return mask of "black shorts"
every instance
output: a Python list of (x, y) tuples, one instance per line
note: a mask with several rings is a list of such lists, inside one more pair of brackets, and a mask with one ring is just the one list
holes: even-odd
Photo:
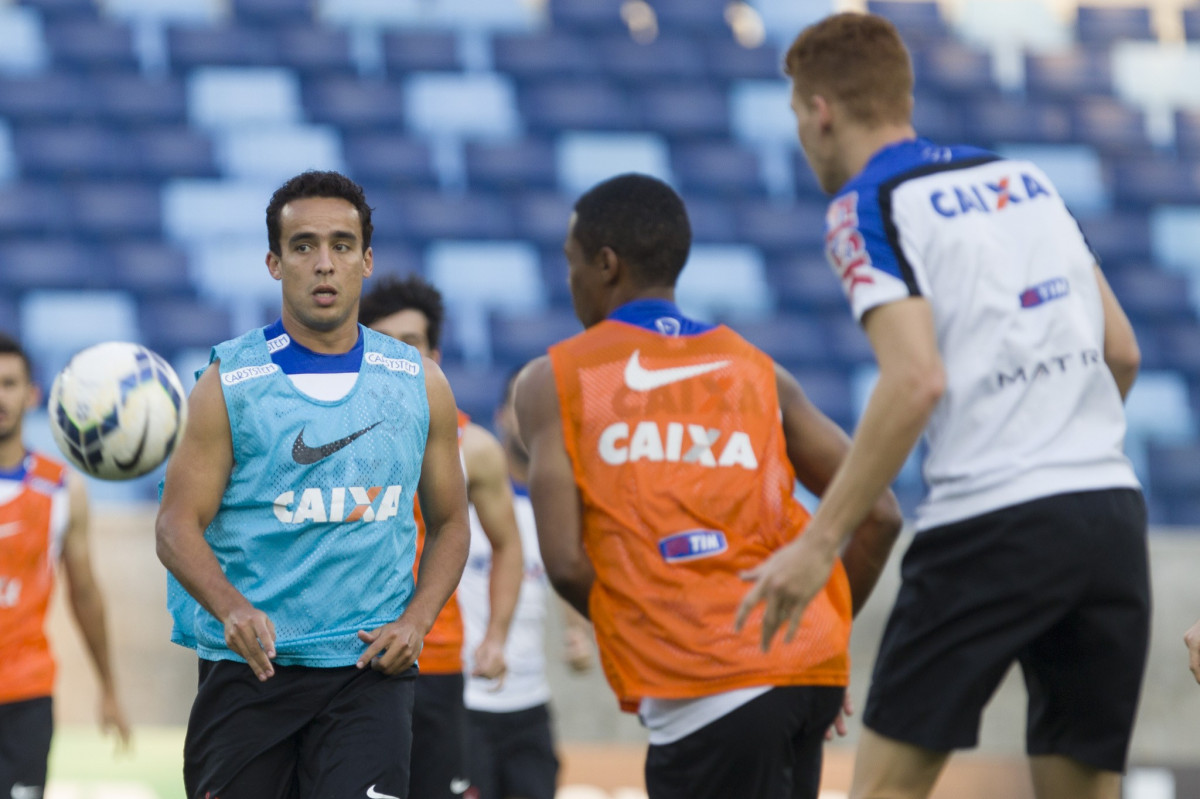
[(0, 797), (7, 798), (28, 795), (41, 796), (46, 782), (48, 758), (53, 730), (52, 700), (49, 696), (0, 704)]
[(412, 769), (410, 777), (408, 799), (460, 799), (470, 787), (467, 764), (467, 725), (466, 710), (463, 703), (464, 679), (461, 673), (449, 674), (422, 674), (417, 677), (413, 719)]
[(1050, 496), (919, 533), (903, 559), (901, 588), (883, 637), (864, 716), (865, 725), (887, 737), (940, 752), (976, 745), (981, 712), (1014, 660), (1020, 662), (1028, 692), (1027, 750), (1030, 755), (1063, 755), (1100, 769), (1123, 772), (1147, 655), (1150, 607), (1145, 504), (1139, 490), (1117, 489)]
[(644, 774), (649, 799), (813, 799), (819, 795), (824, 736), (841, 708), (845, 688), (818, 686), (776, 687), (684, 738), (665, 745), (649, 745)]
[(248, 665), (235, 661), (200, 661), (198, 693), (190, 715), (184, 747), (184, 779), (187, 799), (336, 799), (342, 797), (405, 796), (408, 774), (415, 668), (391, 678), (375, 670), (354, 667), (322, 668), (275, 666), (275, 676), (260, 683)]
[(511, 712), (487, 712), (468, 710), (469, 740), (469, 774), (479, 799), (507, 799), (514, 796), (523, 799), (555, 799), (559, 762), (555, 752), (548, 707), (543, 704), (532, 708)]

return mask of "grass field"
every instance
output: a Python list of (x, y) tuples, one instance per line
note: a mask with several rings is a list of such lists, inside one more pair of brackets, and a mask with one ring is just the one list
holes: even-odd
[(111, 738), (104, 738), (91, 726), (63, 726), (56, 730), (52, 746), (49, 768), (49, 784), (45, 799), (184, 799), (181, 770), (182, 760), (183, 728), (167, 727), (140, 727), (135, 729), (132, 751), (114, 754), (115, 745)]

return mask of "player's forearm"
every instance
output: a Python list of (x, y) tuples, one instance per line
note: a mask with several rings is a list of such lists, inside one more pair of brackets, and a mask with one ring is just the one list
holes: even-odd
[(115, 683), (112, 670), (107, 636), (105, 615), (102, 597), (94, 582), (87, 585), (78, 585), (73, 579), (69, 586), (69, 599), (75, 621), (82, 635), (102, 689), (107, 694), (115, 693)]
[(903, 521), (898, 504), (890, 491), (885, 491), (876, 502), (866, 520), (854, 531), (841, 556), (851, 590), (853, 613), (856, 617), (873, 591), (901, 529)]
[(423, 635), (428, 633), (441, 610), (456, 590), (466, 562), (469, 544), (469, 530), (464, 510), (462, 514), (440, 524), (435, 528), (431, 523), (427, 528), (425, 544), (418, 572), (419, 576), (413, 596), (404, 614), (420, 629)]
[(248, 601), (226, 577), (214, 553), (203, 537), (202, 531), (196, 524), (173, 523), (171, 519), (160, 514), (156, 529), (156, 549), (159, 559), (189, 594), (217, 619), (223, 622), (234, 609), (248, 605)]
[(553, 563), (553, 557), (546, 561), (547, 575), (556, 592), (585, 619), (590, 619), (589, 599), (596, 575), (590, 563), (584, 555), (567, 563)]
[(851, 532), (861, 525), (881, 495), (895, 478), (920, 436), (945, 388), (940, 375), (928, 376), (913, 371), (892, 373), (884, 369), (859, 424), (848, 454), (825, 492), (809, 527), (825, 539), (822, 543), (828, 552), (836, 552)]
[(489, 620), (486, 635), (500, 642), (505, 641), (514, 615), (523, 579), (524, 566), (523, 555), (520, 546), (513, 547), (506, 542), (499, 548), (494, 548), (489, 583)]

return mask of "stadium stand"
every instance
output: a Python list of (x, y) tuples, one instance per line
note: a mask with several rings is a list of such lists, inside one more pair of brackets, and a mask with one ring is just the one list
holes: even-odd
[[(569, 307), (562, 244), (574, 197), (615, 172), (646, 171), (672, 181), (688, 201), (697, 247), (679, 297), (694, 312), (730, 322), (795, 372), (816, 404), (850, 428), (873, 380), (870, 351), (821, 255), (824, 199), (798, 148), (780, 57), (797, 30), (825, 13), (828, 4), (754, 0), (762, 41), (732, 31), (724, 0), (648, 0), (653, 17), (634, 21), (620, 0), (317, 0), (19, 0), (0, 6), (0, 328), (21, 332), (48, 378), (71, 350), (105, 337), (144, 340), (189, 372), (221, 337), (274, 317), (274, 287), (264, 269), (263, 208), (277, 181), (311, 166), (343, 169), (364, 184), (375, 209), (377, 274), (425, 273), (451, 300), (444, 358), (458, 399), (475, 418), (488, 420), (508, 370), (578, 329)], [(895, 21), (913, 48), (917, 131), (936, 139), (966, 141), (1037, 161), (1060, 187), (1139, 333), (1147, 371), (1130, 401), (1130, 452), (1149, 487), (1152, 517), (1160, 523), (1200, 523), (1195, 464), (1200, 461), (1200, 287), (1200, 8), (1186, 8), (1178, 21), (1185, 43), (1159, 43), (1160, 22), (1143, 4), (1086, 6), (1063, 16), (1042, 0), (968, 0), (952, 4), (872, 0), (865, 6)], [(909, 510), (922, 489), (915, 468), (906, 467), (896, 488)], [(154, 495), (149, 481), (129, 490)]]

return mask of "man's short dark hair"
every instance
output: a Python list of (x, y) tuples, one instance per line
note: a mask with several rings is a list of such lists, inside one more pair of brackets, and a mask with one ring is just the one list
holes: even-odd
[(646, 175), (630, 173), (611, 178), (595, 186), (580, 197), (574, 207), (576, 215), (573, 233), (586, 259), (594, 258), (601, 248), (608, 247), (634, 268), (639, 283), (644, 286), (674, 286), (687, 260), (691, 243), (691, 228), (683, 201), (673, 189), (662, 181)]
[(32, 363), (28, 355), (24, 349), (16, 339), (0, 331), (0, 355), (15, 355), (20, 358), (24, 365), (27, 378), (32, 381), (33, 377), (33, 370)]
[(367, 205), (363, 189), (351, 179), (335, 171), (307, 171), (290, 179), (275, 191), (266, 209), (266, 219), (270, 251), (278, 256), (282, 254), (280, 214), (286, 204), (295, 200), (307, 198), (341, 198), (353, 205), (358, 212), (362, 230), (362, 248), (364, 252), (370, 247), (373, 230), (371, 219), (372, 209)]
[(440, 334), (445, 314), (444, 300), (438, 289), (418, 275), (413, 274), (403, 279), (393, 276), (379, 278), (372, 289), (361, 298), (359, 308), (359, 322), (368, 327), (378, 320), (404, 310), (412, 309), (421, 312), (427, 319), (427, 340), (431, 350), (439, 350)]

